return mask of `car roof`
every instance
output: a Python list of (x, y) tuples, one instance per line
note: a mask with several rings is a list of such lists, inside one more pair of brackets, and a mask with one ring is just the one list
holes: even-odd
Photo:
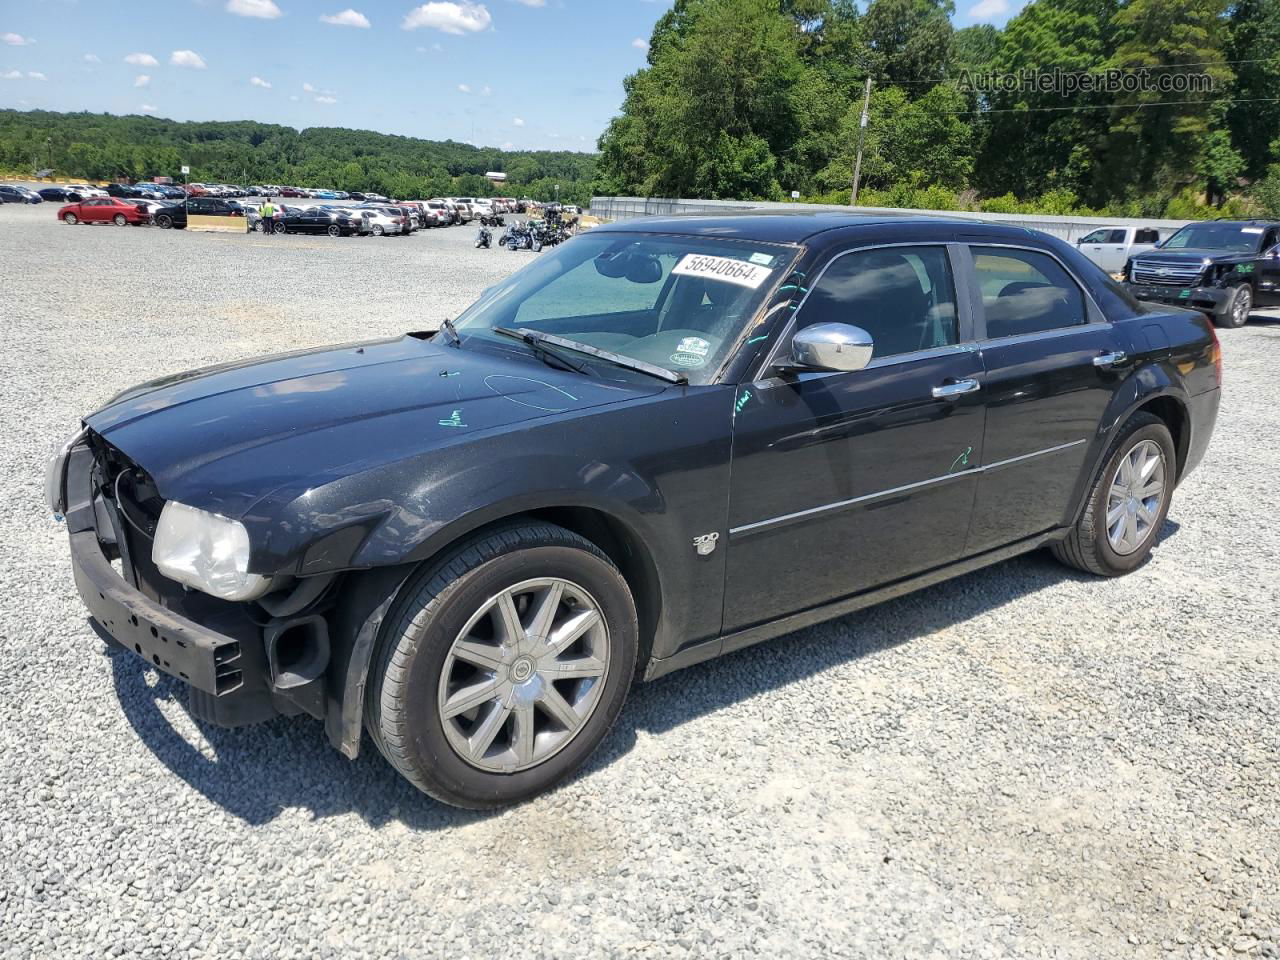
[(756, 211), (735, 211), (713, 214), (685, 214), (634, 219), (597, 226), (593, 232), (640, 232), (695, 236), (710, 236), (781, 243), (801, 243), (819, 234), (842, 228), (893, 225), (945, 225), (980, 230), (984, 232), (1025, 234), (1024, 229), (965, 219), (908, 214), (872, 216), (839, 211), (798, 210), (763, 213)]

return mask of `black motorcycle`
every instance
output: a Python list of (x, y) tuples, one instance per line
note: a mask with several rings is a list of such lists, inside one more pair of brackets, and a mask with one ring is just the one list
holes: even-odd
[(536, 253), (542, 249), (543, 244), (529, 221), (523, 224), (518, 223), (509, 226), (499, 241), (499, 246), (505, 246), (513, 252), (524, 249), (530, 250)]
[(503, 216), (496, 214), (492, 216), (481, 215), (480, 221), (483, 226), (490, 227), (496, 227), (505, 226), (505, 221)]
[(482, 226), (475, 241), (475, 248), (489, 249), (491, 245), (492, 237), (490, 230)]

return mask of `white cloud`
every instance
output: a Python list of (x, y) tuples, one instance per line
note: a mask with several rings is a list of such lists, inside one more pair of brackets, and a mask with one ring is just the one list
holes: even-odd
[(271, 89), (272, 85), (271, 83), (257, 76), (250, 77), (249, 84), (266, 89)]
[(545, 0), (517, 0), (515, 1), (529, 7), (540, 8), (545, 7), (546, 3)]
[(475, 3), (470, 0), (461, 0), (461, 2), (429, 2), (411, 10), (405, 17), (401, 28), (408, 30), (424, 27), (455, 35), (485, 31), (491, 26), (492, 18), (484, 4)]
[(282, 12), (272, 0), (228, 0), (225, 11), (239, 16), (266, 19), (275, 19), (282, 16)]
[(132, 53), (124, 57), (124, 62), (132, 65), (153, 67), (158, 65), (157, 59), (149, 53)]
[(0, 39), (6, 44), (14, 46), (25, 46), (35, 44), (35, 39), (10, 32), (0, 35)]
[(188, 67), (198, 69), (206, 69), (206, 62), (195, 52), (191, 50), (176, 50), (171, 54), (170, 61), (170, 65)]
[(135, 88), (142, 88), (148, 86), (151, 81), (151, 77), (148, 75), (139, 75), (135, 78), (134, 85)]
[(46, 75), (41, 72), (35, 71), (28, 71), (26, 75), (29, 79), (43, 81), (47, 80)]
[(315, 92), (313, 85), (308, 82), (304, 82), (302, 86), (303, 91), (310, 93)]
[(315, 102), (322, 104), (335, 104), (338, 102), (336, 98), (328, 95), (323, 95), (315, 97)]
[(0, 75), (0, 78), (10, 80), (23, 78), (22, 72), (15, 69), (12, 69)]
[(1009, 0), (980, 0), (977, 4), (970, 8), (969, 15), (975, 19), (982, 20), (992, 19), (1007, 13), (1010, 9)]
[(88, 63), (100, 63), (101, 61), (98, 55), (91, 53), (87, 53), (83, 56), (83, 60)]
[(353, 9), (349, 8), (336, 14), (328, 15), (321, 15), (319, 19), (323, 22), (332, 25), (369, 29), (371, 25), (369, 20), (361, 13)]
[(491, 86), (485, 85), (480, 92), (482, 96), (490, 96), (492, 93)]
[(459, 84), (457, 88), (459, 92), (466, 94), (472, 94), (472, 89), (469, 85), (465, 84)]
[(142, 104), (141, 107), (142, 112), (147, 113), (151, 113), (155, 112), (155, 107), (149, 104)]
[(514, 126), (519, 127), (524, 127), (525, 123), (524, 119), (519, 117), (515, 117), (512, 122)]
[[(631, 46), (636, 49), (647, 52), (649, 50), (650, 44), (642, 38), (638, 37), (631, 41)], [(983, 0), (983, 2), (990, 2), (990, 0)]]

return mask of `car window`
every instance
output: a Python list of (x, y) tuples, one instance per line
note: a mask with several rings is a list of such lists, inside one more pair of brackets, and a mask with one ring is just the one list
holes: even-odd
[(1022, 335), (1085, 324), (1087, 317), (1083, 295), (1078, 285), (1055, 259), (1045, 254), (1023, 250), (974, 247), (972, 251), (976, 278), (983, 299), (987, 338)]
[(1089, 233), (1081, 239), (1080, 243), (1086, 243), (1095, 244), (1104, 242), (1108, 231), (1101, 229)]
[(1264, 251), (1269, 249), (1280, 241), (1280, 231), (1276, 228), (1270, 228), (1267, 232), (1262, 245)]
[(797, 315), (796, 330), (815, 324), (835, 322), (858, 326), (868, 332), (874, 341), (873, 359), (957, 344), (958, 336), (955, 290), (946, 249), (940, 246), (876, 248), (838, 255), (820, 276)]
[(1121, 244), (1125, 242), (1125, 229), (1113, 229), (1108, 232), (1108, 236), (1105, 242), (1115, 244)]
[(1145, 228), (1147, 229), (1138, 229), (1135, 234), (1135, 238), (1134, 242), (1140, 244), (1154, 244), (1159, 242), (1159, 233), (1154, 229)]

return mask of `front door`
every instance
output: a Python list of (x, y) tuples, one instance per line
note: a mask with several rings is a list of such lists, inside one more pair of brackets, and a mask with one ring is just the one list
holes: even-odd
[(1067, 510), (1104, 412), (1129, 366), (1122, 340), (1061, 261), (1044, 250), (1007, 246), (975, 246), (971, 246), (973, 285), (982, 302), (977, 320), (985, 370), (987, 421), (980, 481), (966, 553), (976, 554), (1068, 523)]
[[(975, 491), (984, 420), (981, 359), (972, 343), (967, 297), (957, 299), (951, 252), (946, 244), (864, 248), (838, 252), (820, 274), (795, 318), (796, 328), (834, 321), (863, 327), (876, 341), (871, 365), (857, 372), (809, 371), (773, 376), (741, 385), (735, 402), (724, 627), (729, 632), (844, 597), (957, 559), (962, 552)], [(774, 355), (789, 356), (789, 332)]]
[(1269, 306), (1280, 305), (1280, 228), (1269, 228), (1264, 239), (1263, 254), (1257, 268), (1256, 291), (1256, 303), (1260, 306)]

